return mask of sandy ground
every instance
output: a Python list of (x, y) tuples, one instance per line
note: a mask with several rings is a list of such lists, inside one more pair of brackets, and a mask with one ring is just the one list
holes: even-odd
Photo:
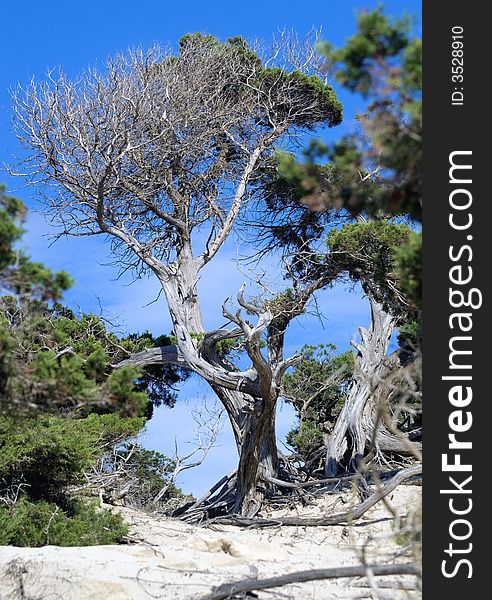
[[(381, 501), (352, 526), (310, 527), (270, 527), (262, 529), (239, 529), (235, 527), (217, 525), (202, 527), (126, 509), (121, 509), (130, 526), (132, 543), (126, 545), (64, 548), (49, 546), (37, 549), (31, 548), (0, 547), (0, 600), (175, 600), (196, 600), (221, 583), (249, 577), (262, 578), (305, 569), (347, 566), (360, 564), (363, 550), (367, 561), (382, 564), (398, 561), (409, 562), (408, 557), (402, 556), (402, 548), (395, 543), (392, 526), (393, 518)], [(403, 589), (414, 586), (416, 578), (409, 576), (376, 578), (380, 592), (375, 592), (364, 577), (297, 584), (260, 592), (247, 598), (311, 600), (374, 598), (380, 600), (419, 599), (421, 594)], [(354, 499), (350, 492), (318, 498), (313, 506), (303, 507), (297, 506), (263, 516), (281, 515), (319, 516), (345, 510)], [(420, 488), (416, 486), (400, 486), (389, 497), (390, 504), (401, 516), (405, 515), (420, 503)]]

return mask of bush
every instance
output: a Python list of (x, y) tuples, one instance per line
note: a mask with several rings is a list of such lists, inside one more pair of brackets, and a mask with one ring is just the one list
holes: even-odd
[(288, 432), (286, 439), (287, 443), (299, 453), (304, 459), (308, 459), (312, 453), (316, 451), (323, 443), (323, 436), (319, 427), (315, 421), (311, 420), (305, 420), (298, 427)]
[(103, 415), (92, 414), (82, 419), (75, 419), (65, 416), (45, 415), (34, 418), (15, 419), (11, 417), (0, 417), (0, 476), (6, 486), (25, 484), (24, 491), (30, 499), (63, 500), (67, 486), (78, 482), (83, 472), (89, 468), (104, 451), (105, 447), (116, 443), (136, 434), (143, 426), (144, 418), (124, 418), (116, 413)]
[(73, 501), (67, 509), (63, 510), (56, 504), (45, 501), (31, 502), (27, 498), (23, 498), (10, 507), (0, 505), (0, 545), (7, 545), (37, 547), (45, 545), (70, 546), (83, 546), (120, 543), (128, 530), (121, 516), (113, 513), (109, 510), (97, 510), (95, 503), (79, 501)]
[[(0, 544), (39, 546), (50, 543), (65, 546), (116, 543), (127, 533), (122, 518), (107, 511), (98, 511), (93, 504), (75, 498), (77, 484), (86, 483), (84, 475), (114, 449), (138, 433), (152, 413), (152, 406), (164, 403), (172, 406), (176, 392), (171, 386), (186, 377), (185, 371), (171, 366), (154, 365), (147, 372), (125, 367), (116, 370), (112, 367), (133, 352), (168, 343), (166, 336), (153, 337), (150, 333), (120, 338), (108, 330), (104, 318), (91, 314), (77, 315), (58, 301), (73, 282), (65, 272), (54, 273), (40, 263), (34, 262), (17, 247), (22, 238), (26, 209), (20, 200), (4, 195), (4, 185), (0, 187)], [(158, 483), (156, 474), (151, 482), (154, 489)], [(179, 493), (174, 486), (170, 492)]]

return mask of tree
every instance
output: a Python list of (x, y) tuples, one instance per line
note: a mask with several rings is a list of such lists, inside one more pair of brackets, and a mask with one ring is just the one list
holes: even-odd
[[(323, 284), (319, 281), (295, 292), (283, 303), (257, 303), (245, 300), (243, 290), (238, 295), (239, 310), (233, 313), (224, 306), (224, 315), (235, 327), (205, 332), (197, 289), (200, 273), (216, 255), (235, 227), (239, 215), (245, 210), (262, 166), (271, 156), (277, 143), (319, 125), (334, 126), (341, 122), (342, 106), (320, 72), (320, 62), (312, 47), (281, 42), (267, 60), (263, 60), (239, 37), (222, 43), (210, 35), (190, 34), (182, 38), (176, 56), (156, 48), (110, 59), (103, 74), (92, 69), (73, 82), (62, 73), (44, 83), (33, 83), (25, 90), (19, 90), (14, 99), (15, 123), (19, 138), (29, 153), (26, 169), (30, 182), (47, 184), (52, 191), (45, 197), (52, 219), (60, 224), (64, 235), (104, 235), (112, 239), (112, 252), (122, 269), (133, 269), (139, 275), (149, 271), (159, 280), (170, 311), (176, 343), (137, 354), (117, 365), (144, 367), (163, 362), (184, 367), (205, 378), (224, 405), (231, 422), (240, 455), (234, 510), (246, 515), (255, 514), (262, 498), (257, 486), (260, 476), (276, 475), (279, 465), (274, 432), (275, 409), (283, 374), (297, 357), (283, 358), (284, 333), (291, 319), (301, 313), (312, 292)], [(218, 350), (218, 343), (241, 338), (252, 365), (243, 371)], [(241, 311), (254, 315), (257, 324), (248, 323)], [(262, 337), (267, 334), (267, 353), (262, 353)]]
[[(308, 279), (319, 278), (323, 273), (360, 282), (371, 306), (371, 327), (361, 330), (353, 382), (327, 445), (326, 476), (333, 475), (341, 465), (347, 466), (371, 447), (377, 457), (384, 450), (406, 453), (411, 448), (404, 437), (388, 431), (382, 419), (390, 405), (387, 399), (413, 401), (420, 393), (421, 234), (392, 224), (388, 219), (396, 217), (420, 221), (422, 200), (421, 135), (421, 40), (410, 37), (410, 19), (391, 20), (379, 10), (358, 13), (356, 33), (339, 49), (325, 42), (318, 47), (327, 60), (326, 67), (348, 91), (361, 95), (369, 104), (364, 114), (358, 116), (359, 130), (329, 145), (319, 140), (312, 140), (301, 161), (295, 153), (280, 152), (264, 170), (262, 183), (268, 191), (267, 209), (271, 214), (259, 228), (263, 251), (277, 249), (290, 254), (289, 272)], [(401, 350), (391, 358), (386, 355), (390, 338), (397, 325), (401, 327)], [(326, 238), (329, 246), (328, 254), (321, 246)], [(402, 366), (405, 361), (406, 376), (401, 383)], [(362, 222), (348, 225), (355, 218)], [(401, 394), (394, 391), (399, 387), (403, 387)], [(336, 224), (342, 228), (330, 230)], [(411, 381), (410, 388), (403, 381)]]
[(334, 425), (346, 399), (346, 393), (352, 378), (354, 355), (350, 350), (338, 355), (335, 354), (337, 348), (332, 344), (324, 344), (317, 347), (310, 346), (301, 349), (302, 359), (284, 376), (282, 393), (285, 399), (294, 405), (298, 418), (298, 422), (295, 428), (288, 433), (287, 442), (294, 448), (305, 465), (307, 472), (314, 472), (324, 460), (326, 453), (326, 445)]
[(388, 356), (387, 352), (392, 334), (398, 323), (408, 318), (408, 303), (398, 288), (394, 273), (395, 250), (405, 242), (410, 233), (408, 226), (387, 221), (370, 221), (347, 225), (339, 230), (331, 230), (327, 239), (330, 250), (341, 271), (360, 283), (370, 303), (371, 311), (371, 324), (368, 329), (359, 328), (361, 339), (359, 343), (353, 343), (358, 352), (354, 370), (354, 377), (345, 402), (327, 445), (325, 476), (336, 475), (343, 458), (346, 462), (357, 461), (363, 457), (367, 448), (376, 456), (386, 453), (412, 454), (413, 448), (402, 435), (397, 434), (387, 417), (391, 401), (397, 397), (400, 401), (405, 392), (405, 378), (400, 374), (398, 353)]
[[(317, 222), (316, 215), (331, 214), (334, 209), (342, 209), (353, 217), (360, 214), (374, 216), (404, 216), (420, 223), (422, 214), (422, 40), (411, 35), (411, 22), (410, 18), (392, 19), (383, 14), (382, 7), (370, 12), (362, 11), (357, 15), (357, 31), (341, 48), (335, 48), (327, 42), (319, 44), (319, 50), (327, 58), (325, 67), (342, 86), (368, 103), (366, 110), (357, 116), (358, 130), (329, 145), (316, 139), (304, 152), (304, 161), (299, 161), (295, 155), (284, 154), (279, 157), (279, 169), (284, 178), (294, 189), (301, 202), (312, 209), (311, 222)], [(421, 235), (417, 231), (409, 234), (407, 242), (399, 247), (395, 268), (401, 272), (401, 289), (416, 310), (421, 309)]]
[(132, 353), (159, 343), (169, 343), (171, 338), (164, 336), (156, 338), (147, 333), (138, 336), (133, 333), (122, 340), (108, 329), (103, 317), (90, 314), (77, 315), (59, 302), (64, 292), (74, 283), (65, 271), (54, 273), (43, 264), (32, 261), (21, 246), (23, 232), (22, 225), (28, 211), (20, 200), (6, 195), (0, 187), (0, 212), (2, 219), (0, 234), (0, 327), (0, 394), (0, 414), (16, 411), (28, 414), (34, 410), (72, 410), (80, 414), (89, 411), (107, 412), (117, 410), (126, 415), (138, 414), (145, 410), (149, 417), (153, 407), (162, 403), (170, 405), (176, 400), (170, 386), (186, 378), (186, 371), (163, 365), (153, 367), (143, 374), (129, 368), (112, 373), (111, 363), (120, 361)]
[[(344, 280), (360, 284), (371, 308), (371, 324), (369, 328), (359, 328), (361, 341), (352, 343), (357, 351), (344, 401), (329, 432), (323, 439), (326, 454), (325, 475), (329, 477), (336, 475), (340, 468), (354, 468), (368, 452), (376, 459), (382, 459), (385, 453), (406, 455), (418, 453), (417, 447), (409, 443), (408, 437), (397, 429), (397, 420), (394, 416), (414, 410), (420, 394), (420, 361), (418, 324), (413, 307), (401, 289), (401, 277), (396, 268), (398, 253), (413, 233), (407, 225), (384, 219), (375, 220), (359, 218), (358, 222), (346, 224), (338, 228), (331, 226), (331, 218), (319, 214), (313, 219), (311, 210), (298, 204), (288, 214), (301, 213), (301, 218), (283, 223), (281, 227), (264, 233), (264, 242), (274, 247), (279, 244), (288, 250), (289, 260), (288, 271), (290, 276), (305, 281), (319, 281), (324, 277), (325, 283)], [(335, 394), (336, 402), (341, 401), (338, 377), (333, 381), (333, 358), (324, 366), (324, 361), (310, 356), (296, 366), (293, 373), (284, 377), (287, 394), (295, 398), (302, 415), (306, 392), (308, 399), (322, 398), (326, 386)], [(271, 183), (270, 207), (282, 213), (282, 207), (289, 204), (293, 190), (283, 182), (274, 179)], [(401, 349), (388, 356), (388, 348), (394, 329), (403, 325), (400, 337)], [(312, 420), (304, 430), (311, 443), (315, 442), (314, 434), (321, 434), (318, 429), (312, 429)], [(325, 408), (317, 405), (317, 418), (321, 420)], [(343, 354), (336, 359), (343, 361)], [(327, 244), (322, 248), (320, 241)]]
[[(143, 375), (130, 366), (113, 372), (110, 364), (154, 343), (152, 336), (131, 336), (122, 340), (109, 331), (102, 317), (85, 314), (78, 317), (57, 300), (72, 281), (66, 273), (53, 273), (40, 263), (32, 262), (18, 245), (22, 238), (21, 220), (27, 212), (21, 201), (1, 194), (2, 220), (0, 228), (0, 278), (3, 294), (0, 300), (0, 543), (35, 546), (44, 544), (77, 545), (120, 542), (127, 530), (121, 517), (106, 511), (98, 511), (94, 504), (72, 490), (85, 479), (85, 473), (122, 443), (138, 434), (151, 414), (152, 404), (172, 403), (174, 393), (168, 386), (180, 380), (182, 373), (170, 367), (154, 367), (152, 373)], [(142, 450), (139, 462), (139, 468), (150, 467), (156, 457)], [(153, 485), (163, 486), (165, 478), (156, 477)], [(179, 494), (177, 488), (170, 488), (170, 493)], [(158, 386), (153, 382), (158, 375), (160, 380)], [(140, 453), (137, 446), (133, 454)]]
[[(422, 194), (422, 39), (411, 37), (411, 19), (389, 19), (379, 7), (373, 11), (360, 11), (357, 16), (357, 31), (341, 48), (335, 48), (328, 42), (319, 43), (319, 50), (326, 58), (325, 67), (342, 86), (352, 93), (358, 94), (369, 103), (365, 112), (357, 116), (359, 131), (346, 135), (333, 144), (314, 143), (306, 153), (306, 160), (304, 164), (287, 157), (282, 165), (284, 175), (293, 182), (297, 182), (301, 198), (317, 210), (332, 206), (343, 207), (353, 215), (370, 214), (410, 215), (414, 220), (421, 220)], [(316, 160), (328, 159), (327, 168), (316, 168)]]
[(65, 291), (71, 287), (73, 282), (67, 273), (63, 271), (55, 273), (40, 263), (32, 261), (23, 250), (16, 247), (24, 232), (22, 225), (27, 213), (25, 205), (19, 200), (6, 194), (4, 185), (0, 185), (0, 295), (13, 294), (17, 297), (37, 297), (44, 301), (60, 299)]

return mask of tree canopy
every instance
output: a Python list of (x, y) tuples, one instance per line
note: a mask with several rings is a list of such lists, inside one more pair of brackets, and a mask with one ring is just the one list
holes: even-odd
[[(353, 467), (374, 441), (376, 460), (386, 451), (408, 455), (408, 437), (380, 419), (379, 403), (397, 396), (381, 383), (400, 371), (399, 358), (386, 355), (394, 328), (418, 313), (418, 239), (401, 215), (420, 218), (420, 133), (419, 42), (410, 38), (408, 22), (390, 20), (378, 10), (359, 16), (357, 33), (341, 49), (282, 35), (270, 53), (237, 37), (225, 41), (198, 33), (183, 36), (175, 53), (156, 46), (111, 57), (102, 70), (90, 68), (75, 79), (59, 72), (14, 94), (15, 129), (27, 156), (21, 166), (30, 183), (40, 186), (47, 211), (62, 235), (103, 236), (111, 241), (111, 255), (119, 270), (155, 276), (162, 289), (172, 321), (172, 336), (115, 338), (95, 316), (74, 316), (56, 306), (42, 307), (42, 319), (51, 321), (51, 335), (39, 334), (36, 323), (7, 320), (11, 329), (20, 324), (19, 335), (31, 337), (18, 356), (34, 378), (40, 373), (39, 394), (48, 382), (61, 388), (60, 399), (69, 397), (79, 411), (94, 400), (91, 411), (123, 414), (124, 418), (138, 417), (165, 393), (162, 378), (191, 371), (206, 380), (228, 413), (239, 454), (238, 469), (228, 484), (205, 506), (253, 517), (279, 477), (297, 472), (278, 451), (275, 435), (276, 405), (283, 393), (290, 393), (300, 416), (299, 435), (290, 437), (302, 452), (311, 451), (302, 435), (322, 435), (329, 474)], [(207, 265), (245, 221), (256, 238), (249, 255), (279, 250), (288, 285), (272, 293), (259, 280), (259, 296), (247, 299), (244, 285), (238, 292), (234, 309), (227, 300), (220, 309), (226, 324), (209, 332), (205, 329), (198, 283)], [(315, 293), (347, 278), (360, 283), (371, 304), (371, 325), (354, 345), (359, 353), (336, 356), (307, 348), (301, 353), (285, 357), (285, 338), (290, 322), (304, 314)], [(329, 80), (330, 64), (334, 79), (371, 102), (359, 121), (364, 137), (346, 136), (330, 146), (313, 140), (300, 163), (296, 152), (299, 136), (341, 123), (343, 108)], [(306, 376), (318, 387), (320, 378), (334, 379), (324, 390), (306, 389)], [(241, 361), (230, 351), (233, 347), (243, 351)], [(325, 424), (334, 418), (333, 431)], [(406, 387), (398, 398), (410, 395)], [(5, 342), (15, 346), (15, 336)]]

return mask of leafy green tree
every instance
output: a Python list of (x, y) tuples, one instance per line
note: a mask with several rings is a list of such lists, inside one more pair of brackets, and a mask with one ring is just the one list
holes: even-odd
[(171, 386), (185, 378), (187, 373), (169, 366), (156, 366), (149, 372), (132, 367), (114, 370), (112, 365), (125, 358), (133, 351), (140, 351), (153, 345), (154, 337), (147, 333), (141, 337), (132, 335), (123, 340), (108, 331), (102, 318), (95, 315), (85, 314), (78, 316), (57, 302), (52, 307), (37, 299), (19, 299), (12, 296), (0, 297), (0, 340), (4, 348), (0, 355), (0, 368), (5, 374), (1, 384), (2, 394), (0, 405), (3, 411), (42, 408), (55, 408), (75, 411), (83, 415), (89, 411), (102, 413), (116, 411), (129, 416), (145, 413), (151, 417), (153, 406), (161, 404), (173, 405), (175, 398), (175, 393)]
[[(270, 201), (275, 212), (292, 205), (292, 195), (303, 204), (297, 210), (297, 226), (287, 234), (279, 228), (278, 237), (296, 237), (298, 246), (323, 223), (333, 219), (334, 214), (340, 211), (353, 217), (361, 214), (379, 218), (386, 216), (405, 216), (417, 221), (421, 220), (422, 194), (422, 44), (420, 39), (411, 36), (411, 19), (391, 19), (379, 8), (370, 12), (359, 12), (357, 19), (357, 31), (341, 48), (335, 48), (327, 42), (320, 44), (319, 49), (326, 59), (326, 67), (334, 79), (351, 92), (360, 95), (368, 104), (365, 112), (357, 116), (359, 129), (330, 145), (314, 139), (305, 151), (301, 161), (293, 154), (280, 153), (275, 166), (284, 182), (283, 199), (280, 207), (277, 198)], [(421, 309), (421, 234), (416, 232), (409, 235), (407, 243), (400, 246), (396, 255), (394, 269), (399, 272), (400, 287), (415, 310)], [(282, 189), (282, 182), (276, 182), (277, 191)]]
[(2, 451), (0, 462), (0, 476), (4, 484), (11, 488), (15, 485), (25, 487), (25, 494), (32, 500), (46, 499), (51, 501), (68, 502), (68, 487), (78, 482), (82, 474), (90, 468), (104, 451), (132, 436), (138, 435), (146, 420), (141, 417), (126, 418), (116, 413), (102, 415), (92, 414), (82, 418), (75, 418), (57, 414), (32, 417), (21, 419), (11, 416), (0, 417), (0, 443)]
[(351, 380), (354, 358), (353, 352), (349, 351), (336, 355), (336, 347), (332, 344), (316, 346), (310, 346), (301, 348), (302, 359), (293, 369), (284, 376), (282, 394), (296, 409), (298, 420), (297, 426), (287, 434), (287, 442), (294, 448), (309, 470), (314, 470), (324, 459), (324, 443), (326, 436), (330, 434), (345, 399), (348, 386)]
[[(76, 315), (57, 301), (72, 280), (65, 273), (55, 274), (41, 264), (32, 262), (18, 246), (22, 240), (22, 222), (27, 212), (21, 202), (2, 193), (0, 276), (3, 294), (0, 298), (0, 501), (0, 543), (35, 546), (50, 543), (69, 545), (118, 542), (127, 530), (121, 518), (107, 511), (99, 512), (93, 503), (75, 495), (72, 490), (84, 481), (84, 473), (97, 465), (105, 454), (140, 432), (151, 413), (153, 405), (174, 403), (174, 392), (169, 386), (180, 381), (186, 374), (170, 366), (155, 367), (150, 374), (130, 366), (115, 371), (111, 365), (137, 350), (141, 350), (153, 344), (155, 339), (149, 334), (121, 339), (109, 331), (101, 317), (88, 314)], [(143, 470), (147, 459), (149, 472), (155, 458), (142, 450), (140, 463)], [(179, 496), (177, 488), (170, 488), (170, 493)]]
[[(407, 18), (391, 20), (379, 8), (371, 12), (359, 12), (357, 19), (357, 32), (339, 49), (326, 42), (320, 45), (319, 50), (326, 58), (326, 68), (340, 84), (369, 102), (366, 111), (358, 116), (361, 135), (351, 134), (330, 146), (317, 142), (305, 152), (306, 164), (296, 162), (294, 157), (285, 157), (281, 163), (282, 172), (287, 179), (297, 183), (307, 203), (315, 204), (319, 211), (328, 206), (343, 207), (352, 214), (362, 213), (399, 215), (406, 214), (420, 221), (422, 200), (422, 125), (421, 121), (422, 57), (422, 44), (420, 39), (411, 36), (411, 20)], [(328, 159), (326, 166), (317, 163), (323, 158)], [(316, 205), (316, 193), (321, 195)]]
[[(398, 443), (399, 434), (381, 423), (381, 406), (385, 415), (400, 402), (419, 414), (420, 373), (421, 235), (403, 222), (420, 221), (422, 200), (421, 131), (421, 41), (411, 36), (411, 20), (391, 20), (379, 9), (358, 14), (356, 33), (339, 49), (327, 43), (318, 45), (331, 78), (368, 103), (365, 113), (358, 116), (358, 130), (330, 144), (314, 138), (301, 154), (280, 152), (265, 163), (258, 182), (258, 197), (266, 197), (266, 207), (258, 203), (257, 214), (249, 221), (264, 253), (273, 250), (288, 256), (287, 275), (296, 283), (324, 279), (327, 285), (343, 280), (360, 283), (371, 306), (371, 326), (362, 329), (352, 384), (328, 441), (326, 475), (333, 475), (341, 467), (352, 467), (372, 443), (375, 456), (380, 457), (384, 451), (408, 453), (409, 445)], [(391, 334), (397, 325), (400, 329), (398, 355), (387, 357)], [(313, 427), (307, 428), (306, 437), (310, 444), (319, 437)], [(386, 379), (393, 384), (393, 391), (379, 383)], [(381, 398), (393, 399), (394, 405), (382, 402)], [(376, 422), (381, 435), (373, 436)], [(408, 378), (400, 377), (405, 367)]]
[(9, 293), (19, 297), (37, 297), (44, 301), (60, 299), (65, 291), (72, 287), (73, 281), (65, 271), (55, 273), (40, 263), (34, 262), (23, 250), (16, 247), (24, 232), (22, 227), (28, 211), (20, 200), (5, 194), (5, 185), (0, 185), (0, 295)]
[[(19, 126), (17, 133), (29, 156), (29, 181), (50, 185), (56, 192), (45, 198), (54, 220), (68, 234), (102, 235), (111, 240), (113, 255), (123, 269), (134, 269), (138, 274), (151, 273), (160, 283), (171, 315), (176, 343), (136, 354), (119, 365), (139, 367), (169, 362), (189, 369), (208, 382), (228, 413), (240, 455), (233, 511), (251, 515), (258, 511), (264, 489), (257, 485), (262, 476), (278, 476), (280, 461), (277, 451), (274, 422), (280, 379), (291, 362), (283, 357), (283, 335), (279, 333), (294, 316), (269, 314), (265, 307), (248, 302), (240, 291), (237, 301), (258, 320), (258, 326), (250, 326), (238, 311), (232, 315), (225, 306), (223, 313), (235, 327), (206, 332), (197, 285), (203, 270), (237, 227), (239, 215), (247, 211), (256, 177), (279, 143), (288, 143), (303, 132), (341, 123), (342, 106), (321, 72), (315, 54), (307, 47), (295, 48), (295, 40), (283, 40), (270, 59), (263, 59), (240, 37), (224, 41), (200, 34), (189, 34), (180, 40), (179, 49), (174, 55), (155, 47), (147, 51), (140, 50), (109, 59), (103, 72), (91, 68), (74, 82), (61, 72), (57, 81), (34, 83), (15, 97), (14, 109)], [(245, 370), (217, 351), (217, 343), (242, 338), (251, 366)], [(260, 351), (268, 330), (274, 332), (267, 359)], [(299, 306), (308, 300), (302, 295)]]
[[(328, 423), (324, 418), (324, 406), (313, 404), (310, 415), (305, 409), (297, 431), (291, 432), (289, 439), (311, 464), (320, 457), (319, 450), (321, 444), (327, 448), (326, 476), (335, 475), (340, 468), (349, 468), (373, 446), (378, 457), (384, 452), (406, 454), (410, 451), (406, 440), (385, 423), (379, 422), (375, 433), (375, 423), (381, 410), (390, 411), (395, 406), (405, 406), (415, 414), (419, 408), (414, 392), (419, 390), (419, 374), (408, 370), (406, 379), (401, 368), (418, 358), (417, 346), (411, 344), (417, 340), (415, 312), (400, 288), (400, 277), (395, 267), (398, 250), (407, 243), (413, 232), (406, 224), (383, 220), (364, 220), (337, 227), (320, 228), (317, 236), (325, 240), (326, 250), (321, 248), (317, 239), (309, 238), (309, 244), (294, 252), (290, 269), (291, 273), (297, 271), (304, 279), (315, 280), (324, 272), (329, 281), (359, 282), (371, 306), (371, 323), (368, 329), (360, 328), (361, 341), (352, 343), (358, 351), (350, 371), (342, 402), (337, 397), (337, 412)], [(314, 399), (328, 386), (329, 391), (341, 394), (340, 380), (334, 386), (332, 373), (333, 357), (328, 362), (328, 368), (319, 352), (316, 356), (311, 352), (306, 362), (302, 361), (286, 379), (298, 383), (289, 394), (302, 412), (305, 401), (304, 387), (308, 392), (308, 397)], [(387, 353), (392, 332), (401, 325), (400, 350), (390, 357)], [(320, 430), (320, 423), (326, 423), (324, 436)], [(337, 361), (346, 359), (343, 354)]]
[(369, 328), (360, 328), (360, 342), (352, 342), (358, 351), (354, 369), (354, 377), (345, 402), (328, 441), (325, 473), (328, 477), (336, 474), (340, 467), (353, 466), (369, 451), (377, 460), (385, 453), (406, 455), (411, 454), (418, 455), (417, 447), (409, 442), (407, 437), (397, 430), (400, 415), (418, 412), (418, 405), (415, 401), (420, 389), (420, 358), (417, 346), (410, 351), (409, 337), (402, 334), (399, 339), (400, 343), (405, 340), (406, 348), (388, 356), (389, 343), (396, 326), (416, 323), (414, 310), (400, 287), (401, 277), (396, 268), (399, 249), (407, 245), (409, 237), (414, 234), (408, 226), (385, 220), (376, 220), (348, 224), (339, 229), (332, 229), (327, 236), (329, 254), (338, 266), (351, 280), (360, 282), (371, 306), (371, 323)]

